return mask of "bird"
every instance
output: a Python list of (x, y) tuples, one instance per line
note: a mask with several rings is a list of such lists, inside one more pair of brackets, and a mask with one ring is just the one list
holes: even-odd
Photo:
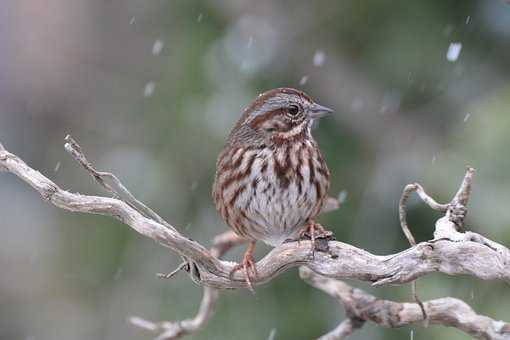
[(250, 104), (246, 107), (229, 134), (227, 141), (217, 159), (215, 177), (212, 190), (212, 195), (215, 206), (224, 221), (236, 234), (249, 242), (242, 262), (236, 265), (230, 275), (243, 268), (247, 287), (252, 289), (250, 274), (257, 275), (253, 254), (256, 242), (261, 241), (271, 246), (275, 247), (288, 240), (295, 240), (307, 233), (311, 237), (313, 251), (315, 238), (325, 232), (324, 228), (315, 221), (327, 196), (330, 185), (330, 172), (311, 131), (314, 121), (320, 118), (331, 114), (333, 110), (318, 104), (307, 94), (299, 90), (291, 88), (277, 88), (262, 93)]

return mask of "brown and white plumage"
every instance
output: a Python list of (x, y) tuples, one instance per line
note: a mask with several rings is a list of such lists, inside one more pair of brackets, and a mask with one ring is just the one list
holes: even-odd
[[(246, 109), (232, 131), (225, 147), (218, 158), (216, 178), (213, 187), (213, 196), (216, 207), (226, 222), (237, 234), (251, 240), (260, 240), (273, 246), (279, 245), (287, 239), (295, 238), (304, 225), (318, 215), (329, 188), (329, 170), (311, 133), (312, 120), (331, 110), (318, 105), (308, 96), (300, 91), (287, 88), (280, 88), (263, 93)], [(288, 112), (297, 108), (298, 112)]]
[(265, 92), (246, 108), (231, 132), (224, 148), (218, 157), (216, 174), (213, 186), (213, 197), (215, 205), (224, 220), (238, 235), (251, 240), (242, 265), (238, 265), (234, 271), (244, 267), (247, 284), (251, 287), (248, 271), (250, 267), (256, 272), (252, 256), (255, 241), (259, 240), (275, 247), (288, 239), (295, 239), (304, 230), (310, 230), (313, 243), (314, 237), (314, 230), (321, 229), (314, 220), (319, 213), (329, 188), (329, 171), (316, 142), (311, 135), (312, 121), (332, 111), (317, 104), (306, 94), (298, 90), (287, 88), (280, 88)]

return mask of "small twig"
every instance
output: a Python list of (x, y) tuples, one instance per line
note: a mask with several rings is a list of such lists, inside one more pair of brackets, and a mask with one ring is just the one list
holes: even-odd
[(86, 158), (79, 144), (68, 134), (65, 138), (66, 143), (64, 145), (65, 150), (93, 177), (93, 179), (107, 191), (111, 193), (115, 198), (120, 198), (120, 195), (109, 184), (105, 182), (103, 178), (106, 174), (97, 171)]
[[(131, 193), (113, 173), (96, 170), (87, 159), (79, 144), (68, 134), (65, 138), (66, 142), (64, 146), (65, 150), (91, 175), (95, 182), (101, 186), (115, 197), (124, 201), (145, 216), (153, 219), (169, 228), (173, 229), (173, 227), (160, 216), (142, 202), (135, 198)], [(115, 188), (108, 184), (105, 180), (105, 178), (109, 179), (115, 184)], [(126, 196), (126, 200), (122, 199)]]
[(467, 208), (466, 208), (471, 192), (472, 182), (475, 172), (474, 168), (468, 167), (466, 173), (462, 182), (457, 192), (454, 197), (449, 204), (446, 216), (449, 220), (455, 224), (457, 230), (462, 230), (464, 226), (464, 223), (467, 212)]
[[(138, 327), (157, 334), (156, 340), (170, 340), (177, 339), (196, 332), (204, 326), (210, 318), (214, 309), (214, 305), (218, 297), (219, 293), (217, 289), (209, 287), (204, 287), (202, 300), (200, 305), (199, 310), (194, 318), (172, 322), (165, 321), (155, 323), (136, 316), (131, 316), (128, 320), (130, 323)], [(230, 231), (219, 235), (214, 238), (211, 250), (212, 255), (220, 258), (228, 251), (232, 248), (246, 241)], [(158, 274), (158, 277), (167, 279), (172, 277), (190, 264), (185, 262), (179, 265), (175, 270), (168, 274)]]
[[(404, 189), (399, 202), (399, 216), (401, 228), (403, 231), (411, 246), (416, 246), (416, 241), (412, 233), (409, 228), (407, 223), (406, 210), (406, 204), (409, 197), (411, 193), (415, 192), (419, 193), (419, 196), (428, 204), (439, 209), (443, 207), (434, 200), (424, 191), (424, 189), (417, 183), (407, 185)], [(415, 302), (419, 305), (422, 312), (425, 325), (427, 325), (427, 315), (423, 303), (419, 297), (417, 291), (417, 284), (415, 279), (411, 283), (412, 296)]]
[(399, 216), (401, 227), (405, 235), (409, 242), (413, 246), (417, 244), (409, 228), (407, 223), (406, 212), (406, 204), (409, 197), (411, 193), (417, 193), (424, 203), (425, 203), (431, 208), (442, 212), (446, 212), (448, 208), (448, 204), (442, 204), (435, 201), (432, 197), (428, 195), (420, 184), (416, 183), (412, 184), (408, 184), (404, 189), (399, 203)]
[(465, 206), (467, 206), (468, 201), (471, 193), (472, 187), (472, 183), (475, 172), (476, 172), (474, 168), (471, 167), (467, 167), (466, 173), (460, 186), (459, 189), (452, 200), (452, 203), (457, 202)]
[[(471, 191), (472, 181), (475, 171), (473, 168), (469, 167), (457, 192), (449, 204), (441, 204), (436, 202), (433, 198), (428, 195), (420, 184), (416, 183), (407, 185), (404, 189), (399, 204), (399, 215), (401, 227), (411, 246), (416, 246), (416, 241), (409, 228), (407, 223), (406, 212), (406, 203), (411, 193), (416, 192), (423, 201), (433, 209), (445, 212), (450, 220), (460, 227), (463, 225), (466, 209), (465, 207), (468, 201)], [(417, 293), (416, 280), (413, 280), (411, 284), (412, 294), (413, 298), (420, 307), (423, 313), (425, 326), (429, 323), (424, 306)]]
[(152, 322), (136, 316), (128, 317), (128, 322), (137, 327), (148, 331), (157, 334), (156, 340), (169, 340), (178, 339), (182, 337), (196, 332), (204, 326), (211, 317), (214, 305), (218, 297), (218, 290), (213, 288), (205, 287), (199, 310), (194, 318), (173, 322), (163, 321), (165, 322)]
[(169, 279), (176, 275), (179, 272), (184, 269), (188, 266), (188, 263), (186, 262), (182, 262), (177, 268), (171, 272), (166, 274), (162, 273), (158, 273), (156, 274), (158, 278), (167, 279)]
[(318, 338), (317, 340), (341, 340), (345, 339), (354, 333), (358, 329), (359, 329), (364, 325), (365, 321), (357, 318), (347, 318), (340, 323), (336, 328), (324, 335)]

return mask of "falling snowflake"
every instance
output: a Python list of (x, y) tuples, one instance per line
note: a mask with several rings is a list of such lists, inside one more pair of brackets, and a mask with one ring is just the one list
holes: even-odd
[(464, 122), (467, 122), (469, 119), (471, 115), (470, 113), (467, 113), (464, 118)]
[(129, 22), (130, 25), (133, 25), (135, 22), (135, 16), (132, 16)]
[(412, 71), (408, 72), (407, 80), (409, 84), (412, 84), (414, 81), (414, 77), (412, 72), (410, 72)]
[(144, 97), (148, 97), (152, 96), (155, 90), (156, 86), (157, 85), (153, 82), (149, 82), (145, 85), (143, 93)]
[(318, 67), (322, 66), (325, 60), (325, 55), (324, 51), (320, 50), (317, 50), (314, 55), (313, 60), (313, 62), (314, 66)]
[(274, 329), (271, 329), (270, 333), (267, 340), (274, 340), (275, 338), (276, 333), (276, 329), (272, 328)]
[(450, 43), (446, 56), (448, 61), (453, 62), (457, 61), (458, 58), (462, 49), (462, 43), (458, 42), (454, 42)]
[(62, 162), (58, 161), (55, 166), (54, 171), (54, 172), (58, 172), (59, 168), (60, 170), (61, 163)]
[(346, 201), (348, 194), (347, 190), (342, 190), (338, 195), (338, 200), (339, 204), (343, 204)]
[(203, 17), (203, 13), (200, 13), (197, 18), (197, 22), (200, 23), (202, 21)]
[(254, 39), (253, 36), (250, 36), (248, 40), (247, 46), (246, 46), (248, 49), (252, 47)]
[(164, 42), (162, 40), (158, 39), (154, 42), (152, 49), (152, 54), (155, 55), (155, 56), (160, 54), (164, 46)]
[(299, 83), (299, 85), (304, 85), (306, 84), (308, 80), (308, 75), (307, 77), (306, 75), (302, 77)]

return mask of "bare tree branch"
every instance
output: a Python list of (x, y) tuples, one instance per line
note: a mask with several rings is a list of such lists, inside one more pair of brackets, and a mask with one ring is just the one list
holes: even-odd
[[(125, 202), (145, 216), (151, 218), (159, 223), (171, 228), (174, 228), (155, 212), (137, 199), (131, 193), (113, 173), (101, 171), (97, 171), (87, 159), (78, 143), (68, 134), (65, 138), (66, 142), (64, 146), (65, 150), (91, 175), (95, 182), (101, 186), (115, 197)], [(106, 178), (112, 181), (117, 189), (109, 185), (105, 180)]]
[[(415, 323), (422, 320), (422, 313), (418, 305), (414, 303), (400, 303), (387, 300), (381, 300), (359, 289), (352, 287), (341, 281), (331, 279), (317, 274), (305, 267), (300, 267), (300, 275), (307, 283), (337, 299), (342, 303), (350, 315), (349, 321), (354, 317), (365, 321), (369, 321), (388, 328), (393, 328)], [(471, 307), (464, 302), (454, 298), (448, 297), (423, 302), (431, 324), (455, 327), (478, 339), (499, 340), (510, 339), (510, 324), (502, 321), (497, 321), (485, 316), (476, 314)], [(338, 328), (320, 338), (329, 340), (344, 339), (356, 328), (351, 326), (351, 332), (338, 332)], [(352, 322), (344, 322), (343, 328), (347, 328)]]
[[(344, 284), (331, 279), (351, 278), (371, 282), (376, 286), (387, 284), (400, 284), (410, 282), (421, 276), (437, 271), (451, 275), (469, 275), (486, 280), (503, 280), (510, 283), (510, 249), (473, 232), (462, 233), (457, 230), (464, 223), (465, 209), (471, 186), (473, 170), (469, 168), (462, 185), (450, 204), (439, 204), (426, 194), (422, 187), (416, 184), (401, 201), (401, 208), (413, 190), (432, 208), (447, 213), (436, 222), (433, 240), (414, 245), (410, 248), (395, 254), (383, 256), (372, 254), (362, 249), (341, 242), (324, 239), (316, 239), (316, 252), (312, 256), (310, 241), (289, 242), (275, 248), (257, 263), (258, 274), (251, 284), (258, 285), (268, 282), (282, 272), (292, 267), (303, 266), (301, 272), (306, 271), (333, 284)], [(10, 172), (28, 184), (44, 198), (56, 206), (69, 211), (103, 215), (115, 218), (129, 226), (139, 233), (152, 239), (183, 257), (185, 263), (179, 267), (187, 270), (193, 281), (205, 287), (202, 302), (198, 313), (194, 318), (178, 322), (153, 323), (137, 317), (130, 318), (131, 322), (158, 335), (158, 339), (175, 339), (199, 330), (210, 317), (218, 294), (216, 289), (237, 288), (246, 288), (246, 283), (241, 273), (230, 274), (236, 263), (220, 260), (221, 255), (232, 247), (245, 241), (230, 232), (216, 239), (211, 250), (184, 236), (150, 209), (134, 198), (113, 174), (96, 171), (85, 157), (78, 144), (69, 137), (65, 148), (114, 198), (76, 194), (62, 189), (46, 177), (23, 162), (20, 158), (4, 149), (0, 143), (0, 171)], [(449, 319), (442, 313), (446, 310), (472, 317), (481, 322), (492, 319), (476, 315), (467, 305), (458, 300), (448, 298), (429, 301), (423, 305), (432, 323), (439, 322), (438, 315), (442, 315), (452, 325), (473, 334), (465, 320)], [(364, 318), (348, 310), (348, 319), (330, 334), (342, 334), (347, 335), (362, 326)], [(402, 324), (419, 321), (422, 317), (417, 304), (400, 304), (408, 319), (401, 319)], [(335, 209), (339, 202), (331, 201), (326, 210)], [(116, 188), (107, 184), (103, 178), (112, 179)], [(405, 209), (400, 208), (400, 217), (405, 223)], [(508, 327), (503, 323), (502, 329), (506, 332)], [(125, 202), (121, 196), (128, 197)]]
[[(510, 252), (507, 248), (476, 233), (459, 233), (454, 224), (446, 216), (436, 222), (436, 238), (430, 241), (420, 243), (415, 246), (395, 254), (382, 256), (372, 254), (362, 249), (337, 241), (325, 242), (325, 246), (312, 257), (310, 249), (310, 241), (305, 241), (285, 243), (275, 248), (257, 263), (258, 276), (251, 282), (255, 285), (266, 283), (288, 268), (305, 265), (319, 274), (338, 279), (349, 278), (370, 281), (375, 285), (406, 283), (425, 274), (438, 271), (451, 275), (467, 274), (486, 280), (503, 280), (510, 283)], [(169, 228), (143, 215), (123, 201), (113, 198), (75, 194), (60, 188), (50, 180), (24, 163), (19, 157), (4, 150), (0, 152), (0, 167), (15, 175), (38, 191), (42, 197), (60, 208), (70, 211), (104, 215), (118, 219), (139, 233), (154, 240), (164, 246), (189, 259), (191, 279), (200, 284), (217, 288), (246, 288), (246, 283), (241, 273), (229, 275), (235, 263), (221, 260), (214, 256), (201, 244), (184, 236), (173, 228)]]
[(425, 203), (430, 207), (435, 210), (446, 212), (449, 204), (442, 204), (438, 203), (431, 197), (426, 193), (422, 186), (418, 182), (413, 184), (408, 184), (404, 189), (401, 198), (399, 202), (399, 216), (401, 227), (405, 235), (409, 242), (413, 246), (417, 244), (408, 226), (407, 221), (406, 204), (409, 197), (411, 193), (416, 192), (421, 199)]
[[(446, 210), (448, 219), (459, 227), (463, 226), (465, 215), (467, 212), (466, 206), (470, 195), (473, 177), (475, 172), (473, 168), (468, 167), (466, 174), (455, 196), (449, 204), (439, 204), (430, 196), (425, 191), (421, 185), (417, 183), (407, 185), (404, 189), (399, 204), (399, 216), (401, 228), (411, 246), (416, 246), (416, 241), (407, 224), (406, 211), (406, 203), (411, 193), (416, 192), (422, 200), (433, 209), (445, 212)], [(411, 284), (413, 300), (420, 306), (426, 325), (428, 320), (425, 308), (417, 293), (416, 280), (413, 280)]]

